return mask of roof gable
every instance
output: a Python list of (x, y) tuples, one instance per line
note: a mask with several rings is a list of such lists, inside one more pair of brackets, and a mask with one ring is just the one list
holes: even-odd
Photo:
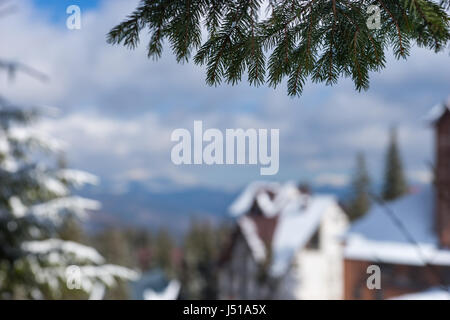
[(296, 252), (303, 247), (316, 231), (327, 208), (338, 203), (333, 196), (321, 195), (312, 196), (301, 192), (292, 182), (281, 185), (268, 182), (255, 182), (248, 186), (230, 207), (230, 213), (237, 218), (238, 225), (256, 261), (261, 262), (267, 257), (266, 248), (267, 244), (272, 248), (272, 263), (269, 270), (271, 275), (276, 277), (284, 274), (289, 267), (292, 259)]
[(447, 101), (443, 103), (437, 105), (431, 108), (431, 109), (426, 117), (426, 120), (435, 126), (446, 114), (447, 116), (450, 112), (450, 96)]

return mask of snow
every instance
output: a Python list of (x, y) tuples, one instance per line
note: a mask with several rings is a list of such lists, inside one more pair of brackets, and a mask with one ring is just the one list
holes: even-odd
[[(80, 266), (75, 266), (79, 268), (80, 282), (80, 289), (90, 294), (90, 298), (100, 298), (101, 293), (101, 287), (110, 287), (116, 284), (116, 278), (133, 281), (139, 278), (139, 272), (120, 266), (114, 265), (84, 265)], [(35, 255), (28, 255), (26, 258), (29, 265), (37, 281), (40, 283), (49, 285), (55, 291), (62, 289), (59, 287), (62, 285), (66, 286), (69, 274), (66, 273), (68, 269), (64, 266), (48, 267), (42, 267)]]
[(28, 209), (27, 208), (21, 201), (19, 197), (14, 196), (9, 199), (9, 204), (11, 208), (11, 212), (14, 217), (17, 218), (21, 218), (25, 216)]
[(89, 300), (102, 300), (105, 294), (106, 289), (105, 285), (104, 285), (100, 283), (96, 283), (92, 288), (89, 298)]
[(357, 260), (379, 261), (383, 262), (416, 265), (432, 264), (439, 265), (450, 265), (450, 250), (440, 249), (438, 238), (434, 229), (434, 187), (425, 187), (418, 193), (408, 195), (386, 205), (392, 213), (398, 219), (413, 238), (417, 245), (410, 242), (400, 227), (396, 225), (386, 212), (387, 208), (376, 204), (364, 217), (354, 223), (346, 236), (346, 246), (344, 254), (346, 258)]
[(238, 224), (249, 246), (254, 257), (257, 262), (263, 262), (266, 257), (266, 249), (263, 241), (259, 238), (257, 228), (253, 221), (249, 217), (243, 216), (238, 220)]
[[(80, 218), (86, 217), (89, 210), (96, 210), (100, 208), (100, 202), (71, 195), (69, 187), (80, 187), (86, 184), (97, 184), (99, 180), (95, 176), (82, 171), (67, 169), (59, 170), (47, 167), (46, 150), (51, 153), (62, 151), (65, 144), (48, 136), (41, 130), (25, 121), (35, 115), (35, 110), (21, 110), (21, 108), (10, 108), (9, 103), (0, 96), (0, 111), (4, 116), (0, 122), (0, 180), (5, 180), (6, 184), (0, 185), (0, 192), (8, 200), (9, 210), (1, 210), (0, 215), (6, 215), (6, 224), (9, 231), (17, 231), (19, 219), (26, 220), (25, 229), (33, 240), (21, 242), (16, 249), (22, 249), (24, 254), (20, 262), (30, 270), (37, 283), (48, 285), (54, 295), (59, 293), (73, 278), (69, 268), (74, 267), (78, 270), (81, 289), (90, 295), (90, 299), (103, 299), (106, 287), (116, 285), (116, 279), (135, 280), (140, 276), (139, 272), (117, 265), (101, 265), (106, 261), (95, 249), (75, 242), (52, 238), (41, 240), (43, 236), (48, 236), (47, 231), (56, 236), (56, 228), (64, 219), (66, 214), (73, 214)], [(53, 196), (51, 201), (30, 204), (30, 200), (22, 195), (27, 189), (29, 185), (38, 187), (36, 199), (45, 198), (49, 192)], [(45, 295), (37, 288), (30, 288), (30, 297), (41, 300)], [(23, 190), (12, 194), (8, 181), (23, 185)], [(15, 123), (26, 123), (17, 127)], [(0, 282), (3, 275), (0, 269)], [(45, 227), (38, 222), (45, 222)]]
[(60, 179), (66, 180), (76, 187), (81, 187), (87, 184), (96, 185), (98, 185), (99, 181), (98, 177), (92, 174), (83, 171), (71, 169), (64, 169), (57, 172), (57, 177)]
[(431, 288), (431, 289), (421, 292), (402, 295), (391, 299), (394, 300), (450, 300), (450, 288)]
[(4, 134), (0, 135), (0, 154), (5, 154), (9, 153), (10, 149), (10, 146), (8, 141), (4, 135), (2, 135)]
[[(300, 193), (293, 182), (288, 182), (282, 186), (278, 183), (258, 181), (250, 184), (232, 204), (229, 209), (230, 214), (235, 217), (243, 215), (250, 210), (255, 200), (265, 216), (269, 218), (275, 216), (283, 210), (284, 210), (294, 201), (298, 201), (301, 197), (301, 200), (307, 200), (307, 196)], [(270, 200), (269, 192), (274, 194), (274, 199)]]
[(56, 152), (64, 150), (65, 144), (61, 141), (52, 137), (47, 135), (40, 130), (29, 126), (28, 127), (20, 126), (9, 129), (9, 138), (20, 143), (27, 144), (38, 147), (43, 148), (49, 151)]
[[(417, 242), (429, 244), (437, 244), (437, 238), (434, 229), (434, 199), (435, 199), (433, 187), (428, 186), (422, 188), (418, 193), (410, 194), (391, 202), (386, 203), (387, 208), (402, 222), (404, 226), (414, 237)], [(408, 240), (405, 236), (392, 221), (386, 212), (386, 208), (375, 203), (371, 210), (361, 219), (356, 221), (349, 230), (349, 234), (360, 234), (371, 240), (382, 241), (386, 241), (409, 244)]]
[(445, 112), (450, 110), (450, 97), (449, 97), (446, 103), (443, 103), (433, 106), (427, 116), (425, 118), (426, 121), (432, 123), (436, 122), (437, 121), (443, 116)]
[(270, 270), (273, 276), (281, 276), (286, 272), (290, 265), (292, 259), (297, 251), (305, 246), (308, 241), (313, 235), (317, 229), (326, 210), (336, 202), (333, 196), (312, 196), (307, 207), (302, 206), (302, 201), (297, 201), (296, 206), (288, 206), (289, 210), (284, 211), (281, 215), (276, 228), (272, 245), (273, 255), (273, 262)]
[(40, 176), (41, 176), (38, 180), (43, 187), (50, 192), (58, 196), (65, 196), (69, 194), (69, 191), (65, 184), (63, 183), (58, 179), (56, 179), (45, 174), (41, 174)]
[(114, 286), (116, 282), (115, 278), (120, 278), (126, 280), (137, 280), (140, 274), (137, 272), (128, 268), (116, 265), (107, 264), (105, 265), (96, 266), (92, 265), (80, 266), (81, 273), (82, 277), (82, 286), (86, 292), (90, 292), (93, 288), (94, 284), (98, 281), (100, 281), (104, 284), (109, 287)]
[(67, 184), (79, 188), (87, 184), (97, 185), (99, 181), (96, 176), (86, 172), (78, 170), (68, 169), (64, 169), (53, 172), (41, 164), (37, 166), (35, 174), (37, 180), (42, 186), (50, 192), (56, 195), (61, 196), (66, 196), (70, 193)]
[(443, 250), (434, 245), (420, 244), (416, 246), (415, 245), (395, 242), (389, 242), (371, 241), (364, 238), (356, 236), (351, 238), (345, 250), (345, 256), (347, 259), (371, 261), (377, 262), (378, 261), (387, 263), (402, 264), (419, 266), (423, 266), (427, 264), (440, 265), (450, 265), (450, 250)]
[(144, 300), (176, 300), (178, 297), (181, 286), (180, 282), (176, 280), (172, 280), (165, 289), (161, 292), (157, 292), (152, 289), (146, 289), (144, 292)]
[(22, 249), (30, 253), (35, 254), (48, 254), (54, 251), (73, 255), (77, 260), (84, 261), (88, 261), (93, 263), (100, 264), (104, 262), (104, 258), (94, 249), (90, 247), (86, 246), (70, 241), (66, 241), (58, 239), (49, 239), (45, 240), (39, 241), (34, 241), (24, 242), (22, 245)]
[(45, 219), (53, 221), (57, 223), (62, 220), (61, 214), (66, 213), (71, 213), (75, 214), (78, 218), (85, 218), (87, 210), (98, 210), (101, 206), (98, 201), (88, 199), (76, 196), (70, 197), (58, 198), (45, 203), (36, 205), (31, 207), (29, 213), (39, 219)]
[(261, 191), (269, 191), (269, 190), (274, 192), (278, 190), (281, 184), (275, 183), (258, 181), (250, 184), (232, 204), (229, 209), (230, 214), (235, 217), (245, 214), (250, 209), (257, 194)]
[[(252, 220), (244, 214), (248, 212), (255, 200), (265, 217), (270, 218), (279, 215), (272, 242), (272, 263), (269, 270), (270, 274), (275, 277), (283, 275), (288, 269), (295, 254), (299, 249), (303, 248), (319, 226), (322, 216), (331, 205), (336, 204), (334, 196), (321, 195), (311, 196), (300, 192), (294, 183), (290, 182), (282, 185), (268, 182), (256, 182), (249, 185), (230, 207), (229, 212), (234, 216), (238, 216), (238, 224), (249, 246), (256, 261), (261, 263), (266, 257), (266, 250), (263, 242), (259, 237), (256, 226)], [(274, 194), (273, 200), (269, 197), (268, 191)]]
[(256, 199), (259, 207), (262, 211), (266, 217), (275, 217), (279, 213), (284, 210), (290, 211), (289, 206), (295, 205), (294, 206), (293, 210), (296, 210), (299, 202), (304, 203), (302, 202), (307, 201), (308, 196), (300, 193), (297, 188), (292, 182), (289, 182), (284, 185), (280, 187), (277, 191), (273, 200), (271, 200), (268, 194), (264, 192), (257, 194)]
[(0, 168), (5, 171), (9, 173), (15, 173), (19, 169), (19, 165), (18, 161), (17, 161), (8, 154), (6, 154), (0, 163)]

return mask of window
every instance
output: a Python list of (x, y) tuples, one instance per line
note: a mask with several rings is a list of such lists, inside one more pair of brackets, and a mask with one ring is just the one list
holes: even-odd
[(307, 249), (314, 250), (319, 250), (320, 248), (320, 228), (318, 228), (311, 238), (306, 246)]

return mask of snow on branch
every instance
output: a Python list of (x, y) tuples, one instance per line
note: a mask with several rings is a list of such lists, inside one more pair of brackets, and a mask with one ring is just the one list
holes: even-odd
[(76, 261), (84, 261), (91, 262), (96, 264), (100, 264), (104, 263), (104, 259), (94, 248), (90, 247), (74, 242), (70, 241), (66, 241), (59, 239), (46, 239), (48, 240), (36, 241), (30, 241), (22, 243), (22, 249), (27, 252), (33, 254), (49, 254), (53, 252), (59, 252), (59, 253), (72, 255)]
[(42, 204), (37, 205), (30, 207), (30, 214), (38, 218), (49, 219), (53, 221), (57, 221), (61, 218), (61, 214), (66, 214), (71, 213), (75, 215), (80, 218), (85, 218), (87, 210), (98, 210), (101, 206), (100, 202), (93, 200), (80, 197), (76, 196), (68, 197), (55, 199)]
[[(97, 291), (101, 286), (112, 287), (117, 284), (117, 279), (123, 280), (134, 281), (140, 277), (140, 273), (131, 269), (125, 267), (109, 264), (97, 266), (91, 265), (81, 266), (79, 267), (81, 279), (81, 289), (87, 293), (91, 293), (91, 297), (98, 295)], [(64, 271), (63, 279), (67, 282), (67, 275)]]
[(31, 127), (25, 127), (16, 127), (12, 128), (9, 132), (9, 137), (14, 141), (31, 146), (32, 147), (44, 149), (53, 152), (58, 152), (63, 151), (65, 147), (65, 143), (60, 140), (51, 137), (47, 135), (41, 131)]
[(92, 174), (80, 170), (68, 169), (62, 169), (64, 170), (59, 170), (56, 174), (58, 178), (66, 181), (76, 187), (81, 187), (87, 184), (95, 185), (99, 185), (99, 181), (98, 177)]
[[(111, 287), (117, 284), (116, 279), (133, 281), (138, 279), (141, 273), (122, 266), (108, 264), (96, 266), (94, 265), (76, 266), (79, 271), (80, 289), (90, 294), (91, 298), (100, 299), (102, 298), (100, 290), (103, 287)], [(61, 290), (61, 285), (66, 286), (72, 275), (65, 266), (51, 267), (43, 267), (35, 255), (31, 255), (27, 256), (27, 261), (37, 282), (43, 284), (49, 285), (55, 291)]]
[(63, 215), (68, 214), (73, 214), (81, 219), (85, 218), (88, 210), (98, 210), (102, 205), (97, 201), (76, 196), (71, 197), (67, 197), (59, 198), (43, 203), (29, 207), (26, 207), (18, 197), (12, 197), (9, 199), (9, 203), (12, 215), (17, 218), (21, 218), (26, 216), (30, 216), (42, 221), (49, 220), (54, 224), (58, 224), (62, 222)]

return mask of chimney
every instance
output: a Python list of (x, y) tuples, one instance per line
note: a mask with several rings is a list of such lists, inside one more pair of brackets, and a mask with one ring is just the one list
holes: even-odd
[(434, 122), (436, 133), (436, 170), (435, 174), (436, 192), (436, 204), (435, 208), (436, 212), (436, 217), (435, 221), (440, 245), (446, 248), (450, 248), (450, 99), (444, 106), (442, 113), (438, 119)]

